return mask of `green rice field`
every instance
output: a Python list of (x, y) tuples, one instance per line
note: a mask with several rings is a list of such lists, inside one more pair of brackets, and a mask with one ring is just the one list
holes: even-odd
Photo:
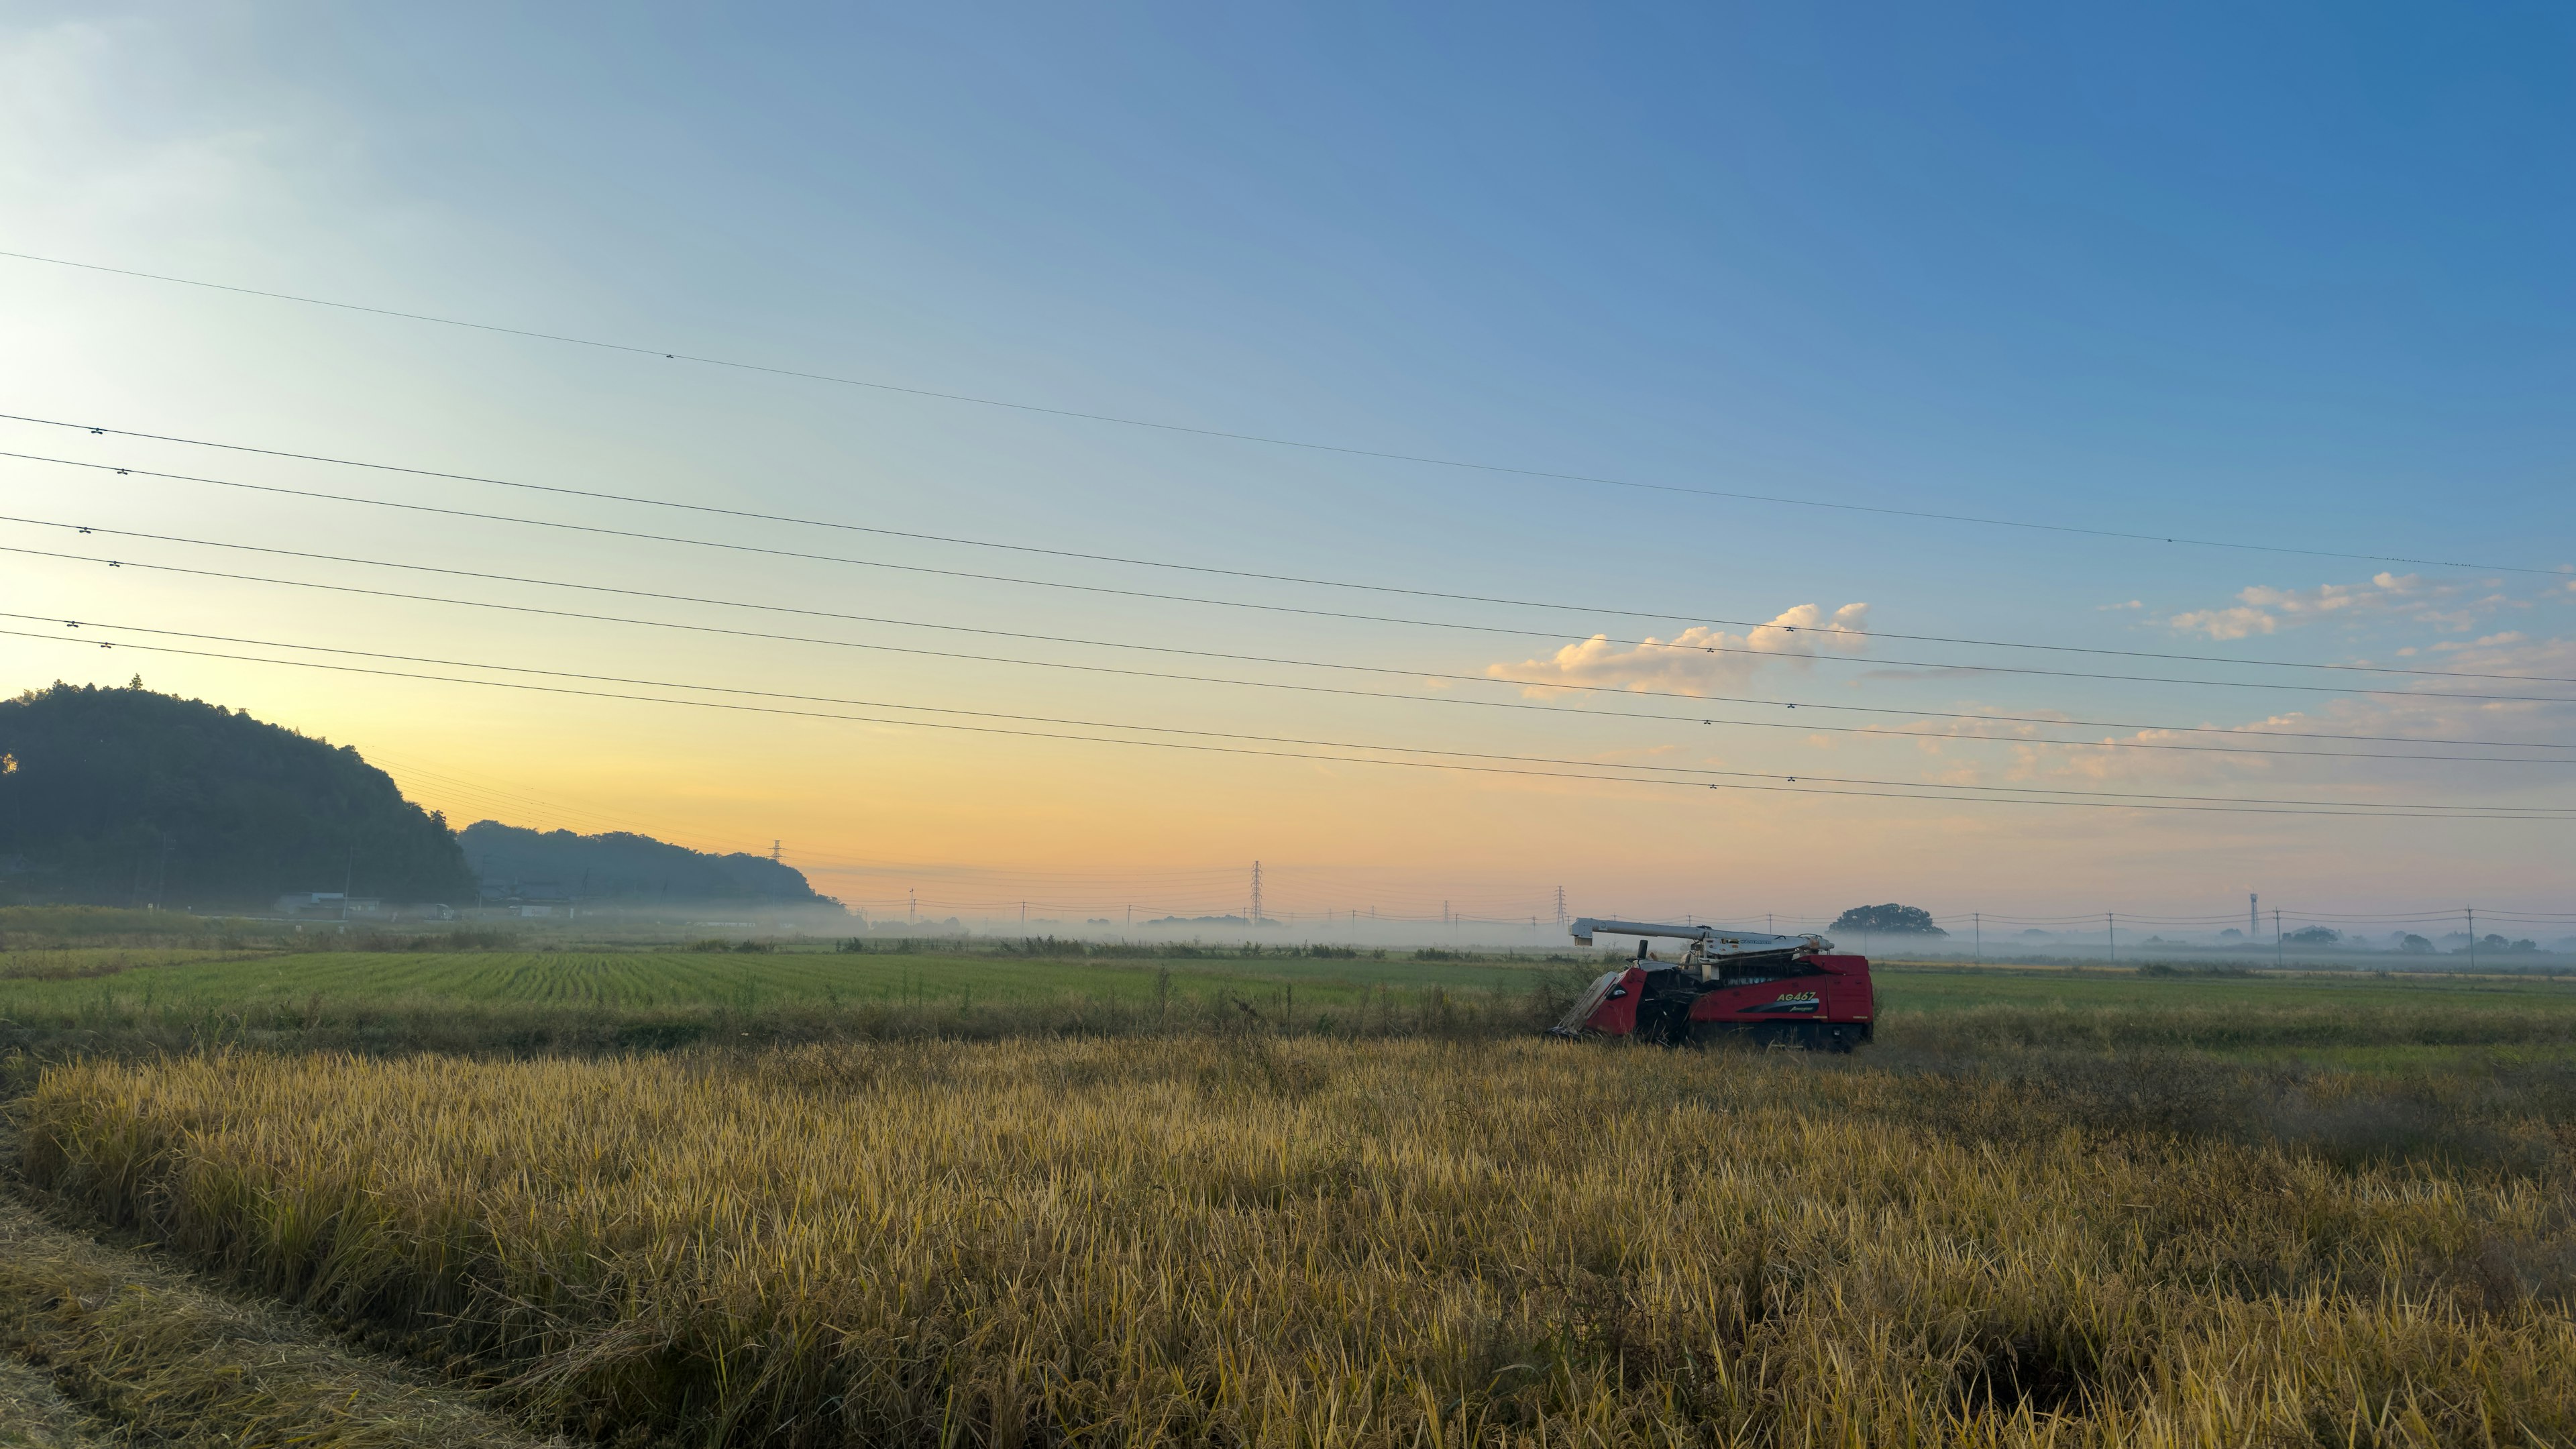
[[(102, 997), (174, 1005), (239, 1003), (260, 997), (435, 998), (467, 1003), (533, 1003), (605, 1007), (819, 1003), (1018, 1002), (1072, 996), (1128, 1001), (1150, 1000), (1158, 990), (1258, 995), (1290, 990), (1318, 1005), (1345, 1003), (1382, 990), (1516, 991), (1541, 981), (1585, 976), (1595, 967), (1559, 961), (1258, 957), (1181, 960), (1062, 959), (984, 954), (688, 951), (286, 952), (93, 948), (0, 953), (0, 1012), (56, 1010)], [(1875, 972), (1885, 1013), (1941, 1012), (1990, 1007), (2143, 1008), (2250, 1008), (2330, 1002), (2348, 1008), (2489, 1005), (2550, 1013), (2576, 1012), (2576, 981), (2540, 977), (2404, 976), (2302, 973), (2155, 977), (2120, 968), (1969, 968), (1880, 963)]]
[[(558, 1047), (566, 1030), (608, 1044), (691, 1039), (710, 1031), (751, 1037), (1117, 1031), (1218, 1019), (1272, 1031), (1385, 1030), (1424, 1011), (1475, 1013), (1489, 1030), (1535, 1027), (1596, 968), (1596, 962), (1259, 956), (1169, 960), (806, 950), (283, 951), (94, 948), (0, 952), (0, 1038), (63, 1040), (63, 1033), (144, 1034), (190, 1046), (284, 1032), (315, 1045), (457, 1047), (444, 1033)], [(2258, 1058), (2285, 1054), (2359, 1067), (2461, 1048), (2550, 1053), (2576, 1049), (2576, 982), (2546, 978), (2335, 974), (2151, 975), (2129, 970), (1888, 965), (1877, 969), (1882, 1043), (1941, 1050), (1972, 1045), (2184, 1049)]]

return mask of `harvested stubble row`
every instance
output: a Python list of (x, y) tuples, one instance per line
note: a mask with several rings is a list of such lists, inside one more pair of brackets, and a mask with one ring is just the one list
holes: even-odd
[(27, 1105), (26, 1168), (36, 1179), (299, 1300), (497, 1380), (534, 1419), (612, 1437), (727, 1443), (1858, 1444), (2566, 1443), (2576, 1439), (2576, 1334), (2563, 1301), (2495, 1289), (2476, 1266), (2570, 1254), (2563, 1193), (2526, 1177), (2327, 1167), (2260, 1145), (2070, 1130), (1979, 1142), (1905, 1123), (1905, 1098), (1928, 1085), (1862, 1065), (1555, 1045), (1203, 1040), (850, 1046), (719, 1056), (487, 1063), (233, 1056), (52, 1070)]

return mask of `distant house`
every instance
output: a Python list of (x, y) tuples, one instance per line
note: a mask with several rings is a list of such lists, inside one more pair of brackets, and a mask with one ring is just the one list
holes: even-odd
[(382, 899), (356, 897), (337, 892), (309, 892), (285, 895), (278, 898), (276, 908), (280, 915), (303, 918), (348, 919), (383, 919), (389, 915)]
[(555, 880), (497, 880), (486, 877), (481, 884), (479, 903), (487, 909), (497, 909), (506, 916), (524, 919), (543, 919), (574, 916), (579, 902)]

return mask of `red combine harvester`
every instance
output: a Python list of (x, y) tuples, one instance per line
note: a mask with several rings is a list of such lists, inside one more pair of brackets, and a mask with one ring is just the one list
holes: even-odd
[[(1551, 1032), (1568, 1038), (1594, 1032), (1677, 1045), (1734, 1040), (1845, 1052), (1871, 1038), (1876, 1004), (1866, 957), (1833, 953), (1831, 943), (1816, 935), (1783, 936), (1726, 932), (1713, 927), (1654, 924), (1583, 918), (1571, 926), (1575, 942), (1590, 946), (1595, 934), (1639, 937), (1636, 957), (1623, 968), (1603, 974)], [(1674, 961), (1656, 958), (1648, 951), (1650, 938), (1679, 939), (1689, 943)]]

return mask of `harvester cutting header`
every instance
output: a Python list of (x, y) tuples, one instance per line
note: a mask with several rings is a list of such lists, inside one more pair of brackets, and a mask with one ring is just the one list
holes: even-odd
[[(1837, 954), (1822, 936), (1730, 932), (1706, 925), (1675, 925), (1581, 918), (1572, 923), (1575, 942), (1589, 946), (1596, 935), (1639, 937), (1635, 959), (1597, 979), (1552, 1033), (1568, 1037), (1593, 1032), (1677, 1044), (1735, 1039), (1843, 1052), (1871, 1038), (1874, 1021), (1874, 993), (1865, 956)], [(1688, 943), (1670, 958), (1654, 955), (1649, 944), (1657, 938)]]

